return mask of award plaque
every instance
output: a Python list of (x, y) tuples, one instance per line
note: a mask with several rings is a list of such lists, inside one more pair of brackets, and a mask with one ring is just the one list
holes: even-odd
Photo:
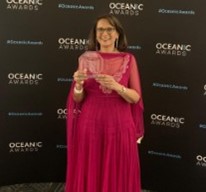
[(93, 51), (88, 51), (86, 52), (79, 57), (79, 70), (85, 70), (86, 68), (87, 73), (89, 78), (92, 78), (96, 76), (94, 75), (101, 74), (103, 71), (103, 67), (104, 67), (103, 63), (103, 59), (102, 58), (97, 52)]

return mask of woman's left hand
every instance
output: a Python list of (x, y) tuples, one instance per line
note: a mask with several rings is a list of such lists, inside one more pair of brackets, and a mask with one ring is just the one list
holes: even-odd
[(106, 88), (113, 90), (115, 90), (121, 85), (117, 82), (116, 82), (114, 78), (112, 78), (114, 77), (109, 75), (103, 74), (98, 74), (100, 75), (96, 75), (95, 79), (98, 83)]
[(143, 136), (139, 138), (138, 137), (137, 141), (138, 145), (139, 143), (140, 145), (143, 138)]

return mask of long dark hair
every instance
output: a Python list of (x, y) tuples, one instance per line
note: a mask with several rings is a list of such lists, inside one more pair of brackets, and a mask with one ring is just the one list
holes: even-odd
[(95, 50), (99, 50), (100, 46), (96, 39), (96, 28), (98, 21), (102, 19), (106, 19), (116, 30), (118, 32), (119, 36), (117, 44), (117, 47), (116, 47), (118, 51), (125, 51), (127, 48), (127, 39), (123, 28), (120, 22), (115, 16), (108, 14), (106, 15), (104, 15), (97, 18), (91, 30), (90, 31), (89, 35), (88, 50), (95, 51)]

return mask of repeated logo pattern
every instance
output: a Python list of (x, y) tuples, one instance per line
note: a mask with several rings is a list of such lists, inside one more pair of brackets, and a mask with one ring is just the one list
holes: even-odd
[[(2, 79), (0, 83), (1, 88), (0, 99), (1, 137), (5, 138), (0, 140), (0, 151), (2, 158), (9, 159), (12, 155), (12, 160), (9, 165), (0, 166), (2, 183), (6, 183), (9, 177), (14, 177), (18, 183), (24, 182), (25, 176), (20, 177), (15, 175), (15, 163), (24, 168), (23, 164), (30, 154), (36, 157), (32, 163), (35, 168), (39, 166), (38, 162), (42, 162), (42, 158), (53, 166), (58, 166), (62, 169), (66, 168), (63, 162), (66, 154), (66, 120), (67, 116), (66, 101), (69, 89), (73, 79), (73, 73), (77, 69), (79, 56), (88, 49), (88, 35), (93, 21), (101, 14), (112, 14), (121, 20), (128, 37), (128, 51), (133, 53), (137, 59), (142, 82), (143, 98), (145, 105), (145, 137), (141, 145), (143, 171), (152, 170), (160, 182), (155, 184), (162, 189), (167, 189), (166, 185), (170, 185), (169, 181), (177, 177), (182, 180), (181, 176), (170, 174), (179, 171), (176, 165), (180, 165), (183, 170), (188, 171), (188, 166), (194, 170), (198, 182), (203, 176), (198, 175), (200, 169), (206, 178), (205, 154), (206, 120), (204, 119), (206, 90), (205, 75), (205, 58), (202, 45), (205, 40), (205, 26), (202, 22), (201, 7), (196, 1), (180, 5), (179, 1), (174, 1), (173, 6), (168, 2), (155, 2), (150, 4), (144, 0), (116, 1), (73, 1), (61, 0), (57, 2), (40, 0), (4, 0), (4, 6), (0, 10), (3, 15), (0, 19), (2, 37), (0, 45), (1, 53), (0, 71)], [(145, 178), (146, 172), (142, 179), (143, 184), (150, 189), (154, 187), (148, 182), (154, 178)], [(164, 165), (168, 172), (167, 178), (158, 173), (161, 168), (157, 165)], [(206, 186), (196, 184), (200, 191), (206, 191)], [(193, 182), (185, 183), (184, 186), (192, 187)], [(47, 172), (45, 177), (53, 174), (52, 169)], [(62, 179), (64, 173), (55, 173)], [(14, 170), (8, 176), (7, 169)], [(26, 180), (30, 180), (28, 174)], [(50, 156), (54, 158), (52, 162)]]

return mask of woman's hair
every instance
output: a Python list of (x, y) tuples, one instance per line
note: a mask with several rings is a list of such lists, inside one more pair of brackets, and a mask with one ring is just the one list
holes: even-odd
[(116, 47), (118, 51), (125, 51), (127, 48), (127, 39), (123, 28), (121, 24), (117, 18), (115, 16), (108, 14), (109, 15), (104, 15), (97, 18), (89, 34), (88, 50), (93, 50), (91, 51), (99, 50), (100, 48), (100, 46), (96, 39), (96, 29), (98, 21), (102, 19), (106, 19), (109, 23), (111, 25), (115, 28), (119, 35), (118, 42), (116, 44), (117, 47)]

